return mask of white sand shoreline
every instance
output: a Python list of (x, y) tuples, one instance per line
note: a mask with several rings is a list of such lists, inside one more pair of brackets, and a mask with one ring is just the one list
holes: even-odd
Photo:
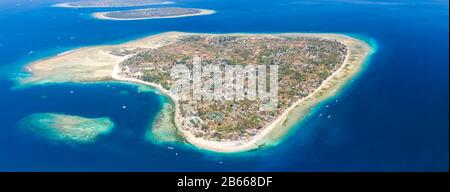
[[(348, 82), (353, 77), (357, 74), (363, 64), (371, 52), (371, 47), (366, 43), (355, 38), (339, 34), (286, 33), (278, 34), (243, 34), (239, 33), (231, 34), (205, 34), (195, 33), (195, 35), (284, 35), (295, 35), (309, 37), (313, 37), (337, 40), (347, 45), (348, 51), (343, 64), (314, 91), (307, 96), (297, 101), (251, 139), (243, 141), (227, 141), (223, 142), (211, 141), (196, 137), (192, 133), (187, 130), (182, 130), (178, 122), (179, 110), (179, 105), (176, 98), (174, 97), (160, 85), (132, 78), (118, 76), (120, 70), (119, 63), (127, 58), (100, 54), (106, 50), (116, 47), (130, 47), (155, 48), (164, 45), (184, 35), (191, 35), (191, 33), (168, 32), (162, 34), (154, 35), (140, 39), (117, 45), (109, 46), (101, 46), (78, 49), (68, 53), (46, 61), (40, 61), (30, 64), (33, 74), (39, 76), (40, 70), (45, 72), (49, 70), (48, 68), (55, 68), (53, 64), (57, 63), (64, 67), (59, 70), (69, 70), (74, 77), (59, 76), (53, 77), (54, 73), (49, 75), (44, 72), (44, 77), (34, 77), (38, 80), (29, 81), (29, 82), (40, 81), (45, 81), (52, 78), (58, 82), (62, 82), (73, 81), (77, 82), (90, 81), (99, 81), (110, 78), (120, 82), (131, 82), (145, 85), (153, 87), (171, 98), (175, 104), (176, 111), (174, 118), (179, 133), (183, 137), (191, 144), (200, 148), (217, 152), (238, 152), (251, 150), (255, 149), (264, 144), (271, 144), (276, 140), (282, 138), (293, 125), (305, 118), (307, 112), (315, 105), (319, 102), (332, 96)], [(73, 74), (74, 70), (78, 71), (83, 67), (87, 67), (86, 71), (95, 72), (94, 66), (98, 66), (105, 70), (99, 75), (93, 76), (88, 73)], [(87, 62), (92, 65), (79, 66), (68, 62), (67, 58), (72, 58), (76, 59), (81, 56), (85, 58), (80, 63)], [(94, 61), (86, 58), (96, 57)], [(61, 58), (65, 58), (63, 63), (61, 64)], [(63, 65), (65, 61), (69, 64), (67, 66)], [(76, 68), (71, 72), (70, 67)]]
[[(199, 13), (190, 14), (178, 15), (170, 16), (152, 17), (148, 17), (128, 18), (118, 18), (108, 17), (107, 14), (115, 11), (107, 12), (98, 12), (91, 14), (91, 16), (97, 19), (104, 20), (109, 20), (126, 21), (139, 20), (158, 19), (177, 18), (186, 17), (197, 16), (206, 15), (210, 15), (215, 13), (217, 12), (213, 10), (203, 9), (196, 9), (200, 11)], [(135, 10), (139, 10), (141, 9), (137, 9)]]

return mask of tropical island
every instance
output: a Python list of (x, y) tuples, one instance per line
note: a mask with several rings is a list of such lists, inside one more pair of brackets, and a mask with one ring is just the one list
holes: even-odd
[(152, 5), (167, 4), (171, 4), (174, 2), (159, 0), (89, 0), (85, 1), (78, 1), (63, 3), (61, 3), (53, 5), (54, 7), (73, 8), (87, 8), (118, 7), (130, 7), (139, 6)]
[(59, 142), (67, 144), (87, 144), (95, 142), (100, 135), (108, 134), (114, 128), (114, 124), (108, 117), (94, 118), (89, 118), (77, 116), (61, 114), (59, 113), (37, 113), (30, 115), (21, 120), (21, 127), (27, 131), (55, 142)]
[(214, 11), (210, 10), (202, 9), (188, 8), (166, 7), (161, 8), (152, 8), (140, 9), (120, 11), (100, 12), (93, 13), (92, 16), (98, 19), (113, 20), (137, 20), (152, 19), (171, 18), (175, 18), (192, 16), (209, 15), (215, 13)]
[[(88, 47), (77, 49), (70, 52), (29, 64), (26, 68), (32, 75), (19, 81), (24, 85), (61, 82), (88, 82), (111, 81), (131, 82), (154, 87), (170, 101), (158, 115), (149, 131), (153, 138), (170, 141), (174, 138), (180, 138), (198, 147), (219, 152), (234, 152), (251, 150), (276, 143), (299, 121), (304, 118), (317, 103), (334, 95), (361, 70), (363, 64), (373, 50), (366, 42), (342, 34), (313, 34), (297, 33), (275, 34), (198, 34), (175, 32), (168, 32), (116, 45)], [(275, 111), (261, 111), (257, 109), (262, 103), (258, 101), (182, 101), (168, 90), (173, 86), (169, 69), (176, 64), (185, 64), (189, 66), (195, 55), (201, 56), (205, 63), (215, 63), (233, 65), (246, 65), (250, 64), (279, 65), (279, 102)], [(167, 133), (173, 134), (168, 138)]]

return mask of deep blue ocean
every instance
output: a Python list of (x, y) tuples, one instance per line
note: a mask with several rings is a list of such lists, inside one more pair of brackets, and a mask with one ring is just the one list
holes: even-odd
[[(449, 6), (446, 0), (425, 1), (319, 0), (177, 0), (175, 6), (213, 9), (217, 11), (215, 15), (183, 18), (133, 21), (108, 21), (91, 19), (88, 14), (96, 11), (119, 10), (124, 8), (80, 9), (66, 9), (49, 7), (62, 0), (0, 0), (0, 171), (448, 171), (449, 159), (449, 53)], [(166, 31), (221, 33), (236, 32), (266, 33), (287, 32), (321, 32), (344, 33), (374, 40), (378, 49), (367, 64), (366, 69), (335, 98), (325, 101), (315, 109), (315, 113), (300, 124), (277, 146), (258, 151), (235, 154), (221, 154), (200, 150), (185, 144), (158, 144), (145, 140), (145, 130), (161, 107), (161, 99), (157, 94), (139, 92), (135, 86), (115, 83), (85, 84), (58, 84), (15, 89), (12, 79), (23, 74), (22, 68), (26, 63), (78, 47), (92, 45), (117, 43)], [(30, 114), (40, 112), (56, 112), (87, 117), (109, 117), (117, 124), (112, 132), (95, 143), (76, 147), (56, 144), (22, 131), (18, 126), (19, 120)], [(319, 117), (318, 113), (333, 115), (330, 119)], [(128, 106), (126, 110), (122, 109), (123, 104)], [(176, 148), (171, 151), (168, 146)]]

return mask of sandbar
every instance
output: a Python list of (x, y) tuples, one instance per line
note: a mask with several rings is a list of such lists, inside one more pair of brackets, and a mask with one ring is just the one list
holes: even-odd
[(114, 124), (108, 117), (93, 118), (89, 118), (78, 116), (55, 113), (36, 113), (31, 115), (30, 115), (21, 120), (21, 127), (25, 130), (52, 141), (65, 143), (68, 144), (87, 144), (95, 142), (100, 135), (108, 134), (114, 128)]

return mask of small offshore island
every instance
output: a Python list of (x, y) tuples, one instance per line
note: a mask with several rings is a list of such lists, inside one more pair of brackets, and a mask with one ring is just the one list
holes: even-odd
[(166, 4), (170, 4), (174, 3), (170, 1), (156, 0), (88, 0), (86, 1), (78, 1), (63, 3), (61, 3), (53, 5), (53, 7), (72, 8), (100, 8), (105, 7), (103, 8), (112, 7), (132, 7), (136, 6), (155, 5)]
[[(29, 64), (26, 68), (32, 75), (20, 80), (22, 85), (62, 82), (95, 82), (112, 80), (147, 85), (158, 89), (169, 101), (158, 115), (149, 132), (152, 137), (170, 142), (177, 138), (181, 138), (197, 147), (218, 152), (233, 152), (246, 151), (277, 143), (295, 124), (304, 118), (316, 104), (332, 96), (359, 72), (372, 51), (371, 46), (365, 42), (349, 36), (338, 34), (313, 34), (297, 33), (275, 34), (199, 34), (175, 32), (168, 32), (116, 45), (85, 47)], [(192, 64), (193, 55), (200, 55), (206, 63), (219, 63), (239, 65), (256, 64), (270, 65), (275, 64), (279, 65), (279, 103), (276, 110), (267, 112), (258, 110), (259, 102), (249, 101), (181, 101), (168, 91), (172, 84), (169, 69), (176, 64)]]
[(216, 13), (212, 10), (201, 9), (189, 8), (165, 7), (161, 8), (151, 8), (131, 10), (120, 11), (102, 12), (97, 12), (92, 14), (93, 17), (98, 19), (113, 20), (136, 20), (153, 19), (170, 18), (174, 18), (194, 16), (207, 15)]
[(87, 144), (95, 142), (99, 136), (109, 133), (114, 128), (114, 123), (110, 119), (105, 117), (97, 118), (90, 118), (54, 113), (36, 113), (31, 115), (30, 115), (21, 120), (21, 127), (27, 131), (55, 142), (59, 142), (67, 144)]

